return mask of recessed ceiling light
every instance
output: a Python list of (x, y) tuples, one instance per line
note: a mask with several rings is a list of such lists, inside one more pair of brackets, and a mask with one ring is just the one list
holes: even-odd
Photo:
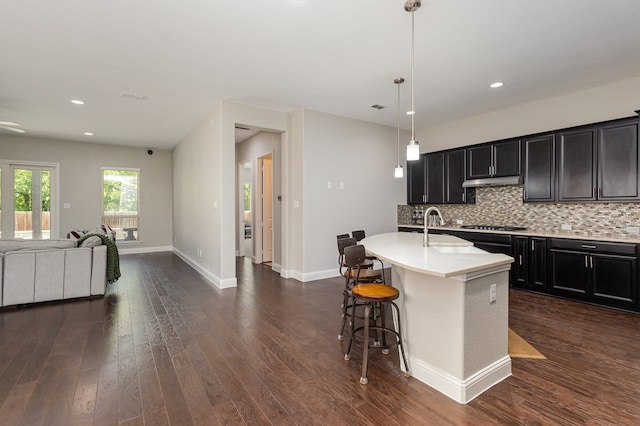
[(491, 88), (499, 88), (503, 86), (505, 84), (502, 82), (495, 82), (490, 85)]
[(84, 105), (84, 102), (80, 100), (74, 100), (76, 99), (72, 100), (71, 99), (71, 103), (78, 105)]
[(84, 135), (91, 136), (92, 136), (95, 134), (91, 132), (84, 132)]

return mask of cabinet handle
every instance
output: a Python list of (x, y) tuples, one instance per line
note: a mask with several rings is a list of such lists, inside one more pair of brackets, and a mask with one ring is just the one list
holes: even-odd
[(534, 241), (532, 239), (531, 244), (531, 251), (535, 251)]
[(580, 246), (582, 247), (580, 248), (591, 249), (595, 249), (598, 247), (595, 245), (589, 245), (584, 244)]
[(585, 267), (588, 268), (588, 256), (585, 256)]
[(596, 189), (595, 186), (592, 190), (592, 198), (594, 198), (595, 200), (596, 196)]
[(463, 203), (467, 202), (466, 201), (466, 193), (464, 189), (463, 188), (462, 199)]
[(593, 268), (593, 256), (590, 256), (590, 266), (592, 270)]
[(598, 187), (598, 198), (601, 198), (602, 196), (602, 187)]
[(523, 190), (523, 201), (527, 200), (526, 199), (526, 190)]

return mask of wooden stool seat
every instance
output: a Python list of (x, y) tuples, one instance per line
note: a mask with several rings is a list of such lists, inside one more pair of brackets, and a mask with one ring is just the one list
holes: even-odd
[(399, 297), (399, 292), (396, 288), (382, 284), (377, 284), (367, 283), (357, 285), (352, 288), (352, 292), (353, 296), (365, 301), (380, 302), (385, 302), (395, 300)]

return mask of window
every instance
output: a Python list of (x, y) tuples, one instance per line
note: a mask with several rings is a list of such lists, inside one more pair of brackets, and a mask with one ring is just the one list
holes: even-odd
[(116, 233), (116, 242), (132, 242), (140, 240), (138, 228), (139, 212), (139, 169), (103, 169), (103, 223), (111, 227)]

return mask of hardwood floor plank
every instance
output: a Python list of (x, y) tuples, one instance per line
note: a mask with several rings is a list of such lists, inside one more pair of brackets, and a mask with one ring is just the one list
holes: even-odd
[(351, 361), (344, 361), (342, 344), (337, 339), (343, 281), (340, 277), (306, 283), (281, 278), (269, 268), (238, 258), (238, 287), (222, 290), (214, 288), (171, 252), (121, 256), (122, 279), (108, 286), (105, 298), (33, 305), (0, 312), (0, 425), (224, 425), (379, 425), (640, 425), (640, 315), (607, 309), (512, 289), (509, 294), (509, 326), (546, 356), (546, 360), (512, 359), (513, 374), (467, 404), (459, 404), (415, 379), (403, 377), (396, 351), (384, 357), (379, 351), (370, 351), (368, 386), (359, 385), (361, 347), (353, 348)]
[(36, 381), (22, 383), (18, 384), (12, 388), (10, 393), (3, 403), (0, 407), (0, 420), (3, 424), (10, 425), (17, 425), (25, 410), (28, 402), (32, 395), (34, 389), (36, 385)]

